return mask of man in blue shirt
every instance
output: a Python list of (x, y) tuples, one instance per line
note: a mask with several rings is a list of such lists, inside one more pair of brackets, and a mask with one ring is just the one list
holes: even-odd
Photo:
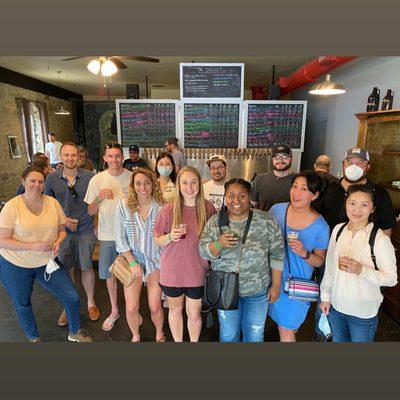
[[(47, 178), (45, 184), (45, 194), (56, 198), (60, 204), (67, 218), (66, 225), (67, 236), (60, 246), (58, 256), (61, 262), (68, 272), (75, 283), (74, 270), (75, 264), (80, 266), (82, 278), (82, 284), (87, 296), (87, 303), (89, 318), (93, 321), (99, 320), (100, 313), (95, 303), (94, 298), (95, 276), (92, 265), (92, 256), (95, 248), (96, 240), (93, 223), (93, 216), (89, 215), (87, 211), (87, 205), (84, 201), (89, 182), (95, 174), (91, 171), (78, 168), (79, 154), (78, 148), (73, 142), (65, 142), (62, 146), (60, 152), (64, 168), (51, 173)], [(64, 309), (58, 321), (58, 326), (63, 326), (67, 325), (67, 318)]]

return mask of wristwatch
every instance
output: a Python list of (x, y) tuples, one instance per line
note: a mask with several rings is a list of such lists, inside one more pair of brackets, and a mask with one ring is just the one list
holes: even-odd
[(303, 260), (306, 260), (310, 258), (311, 254), (311, 252), (307, 250), (306, 252), (306, 256), (301, 258), (305, 259)]

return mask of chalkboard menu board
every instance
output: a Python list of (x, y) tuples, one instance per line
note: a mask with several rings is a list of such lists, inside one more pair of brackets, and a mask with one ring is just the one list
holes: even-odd
[(183, 119), (184, 141), (186, 148), (238, 148), (239, 137), (240, 104), (203, 103), (185, 103), (183, 110)]
[(181, 64), (181, 99), (208, 98), (229, 98), (242, 99), (243, 95), (243, 80), (244, 64)]
[(294, 149), (300, 149), (302, 146), (302, 138), (304, 130), (305, 112), (305, 102), (292, 103), (288, 102), (282, 102), (278, 103), (247, 103), (247, 148), (268, 147), (272, 147), (276, 145), (284, 143), (289, 145)]
[(133, 102), (117, 100), (117, 105), (119, 113), (119, 138), (123, 147), (135, 144), (141, 147), (164, 147), (165, 139), (169, 137), (176, 137), (176, 102)]

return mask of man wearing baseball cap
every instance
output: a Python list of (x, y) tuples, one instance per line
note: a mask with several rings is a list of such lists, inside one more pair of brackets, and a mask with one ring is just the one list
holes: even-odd
[(292, 150), (288, 145), (282, 144), (273, 148), (272, 157), (273, 171), (261, 174), (260, 174), (253, 180), (250, 198), (253, 205), (256, 208), (267, 211), (275, 204), (289, 201), (289, 194), (292, 183), (292, 174), (290, 169), (292, 161)]
[(138, 167), (148, 167), (148, 166), (145, 160), (140, 157), (139, 156), (139, 147), (136, 145), (130, 145), (129, 148), (129, 154), (130, 158), (124, 161), (123, 164), (123, 168), (127, 169), (131, 171), (132, 171), (133, 168)]
[(222, 155), (214, 155), (207, 160), (206, 164), (208, 165), (212, 179), (209, 181), (203, 184), (204, 196), (206, 200), (210, 201), (218, 212), (220, 211), (223, 203), (224, 189), (224, 184), (226, 180), (226, 164), (227, 166), (226, 158)]
[[(367, 174), (371, 167), (369, 154), (367, 150), (362, 148), (354, 147), (346, 151), (342, 164), (343, 172), (343, 177), (336, 182), (330, 183), (322, 196), (321, 203), (321, 214), (329, 225), (332, 233), (333, 228), (339, 223), (348, 221), (345, 209), (345, 201), (348, 188), (354, 184), (367, 184), (372, 185), (375, 191), (375, 200), (376, 224), (383, 232), (389, 236), (391, 235), (391, 229), (397, 225), (394, 209), (388, 192), (383, 188), (375, 184), (367, 178)], [(321, 312), (320, 308), (316, 306), (315, 319), (315, 334), (314, 339), (318, 341), (324, 341), (324, 336), (319, 329), (318, 324)], [(320, 268), (316, 268), (316, 277), (318, 282), (321, 283), (326, 265), (322, 265)]]
[(337, 224), (348, 220), (345, 212), (344, 205), (346, 195), (348, 187), (353, 184), (372, 184), (375, 190), (376, 210), (376, 222), (379, 228), (383, 230), (389, 237), (391, 233), (391, 229), (397, 225), (392, 202), (388, 193), (384, 188), (375, 184), (367, 178), (367, 174), (371, 167), (370, 160), (370, 155), (366, 149), (355, 147), (347, 150), (342, 164), (343, 170), (343, 177), (336, 183), (329, 184), (322, 198), (322, 204), (321, 213), (329, 225), (332, 231)]

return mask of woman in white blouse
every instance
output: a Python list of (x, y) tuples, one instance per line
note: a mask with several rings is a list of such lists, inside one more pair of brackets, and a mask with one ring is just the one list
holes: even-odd
[(156, 342), (165, 342), (165, 337), (163, 329), (164, 315), (161, 303), (161, 290), (159, 282), (160, 249), (155, 245), (153, 233), (153, 229), (157, 215), (163, 203), (162, 194), (155, 175), (150, 169), (138, 167), (134, 169), (130, 184), (128, 198), (120, 200), (116, 212), (115, 222), (116, 244), (117, 253), (122, 253), (131, 267), (132, 274), (136, 278), (130, 287), (124, 287), (124, 292), (126, 304), (126, 318), (132, 333), (132, 342), (140, 342), (139, 330), (140, 320), (139, 308), (141, 288), (144, 281), (147, 286), (148, 302), (152, 320), (156, 330)]
[(376, 266), (374, 264), (369, 243), (369, 239), (374, 226), (372, 222), (375, 209), (374, 188), (368, 184), (354, 184), (349, 187), (345, 204), (346, 212), (349, 222), (340, 224), (335, 227), (332, 233), (326, 259), (326, 267), (321, 286), (321, 300), (320, 307), (323, 313), (328, 315), (334, 342), (373, 342), (378, 322), (378, 311), (383, 299), (380, 289), (383, 286), (395, 286), (397, 282), (397, 273), (395, 251), (390, 239), (382, 230), (378, 229), (373, 247), (373, 251), (376, 258)]

